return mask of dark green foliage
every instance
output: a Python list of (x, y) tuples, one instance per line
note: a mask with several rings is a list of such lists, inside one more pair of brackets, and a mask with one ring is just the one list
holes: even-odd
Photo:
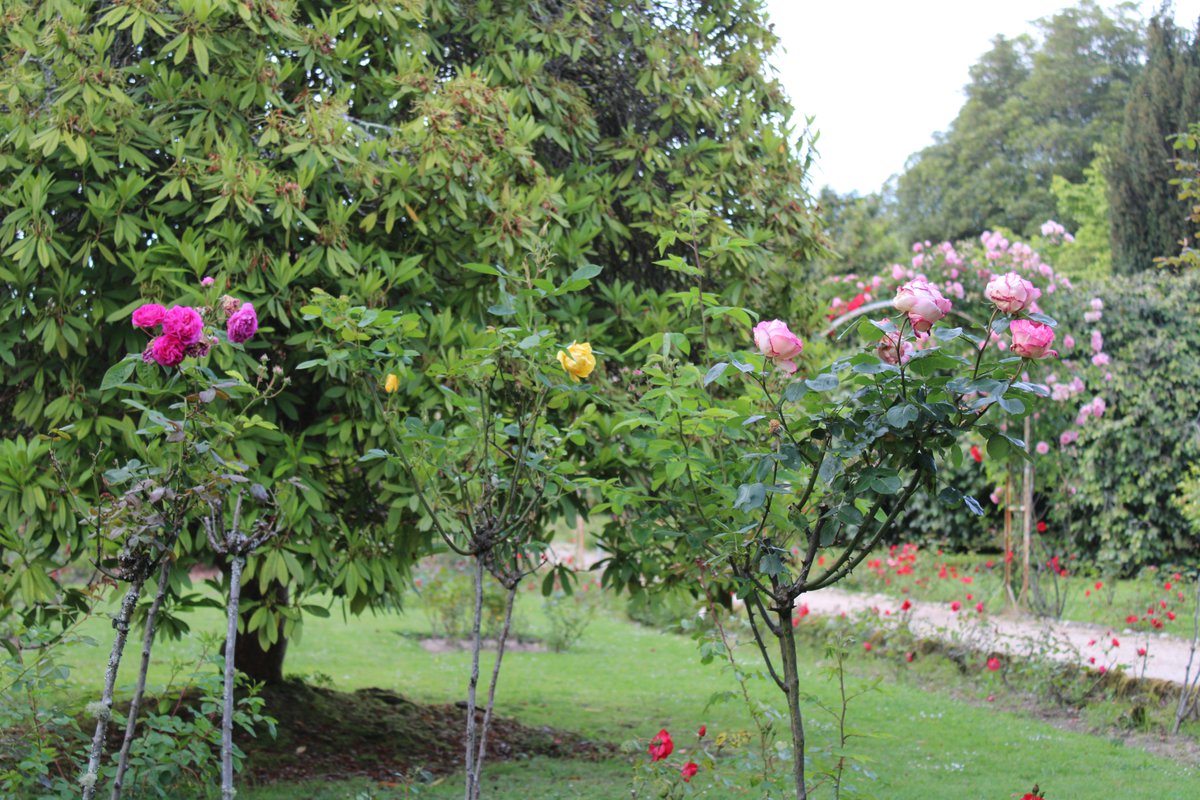
[(992, 49), (971, 69), (966, 101), (948, 131), (938, 136), (935, 144), (913, 156), (897, 187), (902, 230), (908, 240), (973, 238), (986, 229), (1001, 227), (1029, 236), (1056, 211), (1050, 188), (1052, 175), (1060, 175), (1073, 183), (1082, 180), (1094, 146), (1114, 138), (1141, 53), (1141, 27), (1132, 4), (1123, 4), (1108, 12), (1089, 0), (1040, 21), (1040, 42), (1028, 36), (995, 39)]
[(1153, 271), (1111, 282), (1103, 290), (1106, 349), (1112, 354), (1114, 381), (1103, 393), (1109, 409), (1105, 416), (1082, 427), (1080, 473), (1083, 477), (1071, 509), (1080, 546), (1105, 561), (1127, 568), (1148, 564), (1196, 563), (1200, 540), (1173, 499), (1190, 465), (1200, 462), (1200, 359), (1195, 358), (1200, 349), (1200, 273), (1190, 271), (1177, 276)]
[[(5, 521), (0, 597), (19, 592), (22, 603), (47, 602), (56, 594), (48, 572), (86, 549), (62, 503), (47, 493), (45, 446), (30, 438), (55, 427), (74, 426), (63, 460), (82, 472), (100, 442), (106, 459), (128, 457), (138, 419), (99, 383), (106, 369), (146, 340), (128, 325), (140, 301), (206, 305), (220, 289), (255, 303), (264, 327), (245, 355), (215, 357), (214, 369), (251, 369), (250, 359), (265, 358), (293, 379), (288, 391), (259, 413), (273, 426), (238, 441), (238, 455), (264, 483), (297, 477), (306, 487), (284, 508), (289, 530), (248, 565), (247, 579), (290, 586), (246, 610), (262, 643), (297, 623), (315, 591), (344, 598), (353, 612), (398, 599), (411, 560), (428, 540), (413, 524), (413, 499), (394, 467), (358, 463), (383, 432), (369, 399), (379, 376), (348, 376), (335, 367), (302, 370), (314, 333), (299, 311), (317, 288), (366, 306), (420, 314), (415, 369), (403, 373), (401, 395), (412, 409), (447, 402), (421, 368), (465, 345), (459, 320), (484, 321), (492, 282), (461, 264), (501, 264), (516, 273), (543, 266), (560, 278), (586, 263), (600, 264), (611, 287), (560, 320), (564, 329), (583, 338), (589, 320), (612, 321), (623, 291), (691, 282), (653, 263), (670, 254), (690, 261), (690, 250), (673, 236), (680, 209), (691, 207), (708, 215), (696, 239), (711, 250), (701, 284), (782, 314), (797, 266), (819, 246), (806, 192), (807, 140), (796, 147), (791, 107), (765, 61), (776, 42), (757, 0), (648, 4), (618, 1), (580, 3), (255, 0), (176, 0), (164, 3), (0, 0), (0, 329), (0, 513)], [(183, 539), (188, 558), (208, 559), (195, 530)], [(217, 279), (212, 294), (198, 286), (204, 275)], [(20, 494), (32, 479), (39, 483), (27, 500)], [(94, 488), (79, 474), (85, 499)]]
[(1112, 151), (1109, 175), (1109, 198), (1112, 220), (1112, 251), (1114, 272), (1127, 274), (1151, 267), (1155, 258), (1178, 255), (1180, 240), (1190, 234), (1188, 205), (1178, 199), (1178, 188), (1169, 182), (1176, 177), (1171, 161), (1176, 155), (1169, 138), (1187, 131), (1190, 124), (1200, 118), (1200, 31), (1191, 35), (1176, 26), (1169, 16), (1160, 14), (1150, 22), (1146, 65), (1134, 86), (1127, 106), (1118, 146)]

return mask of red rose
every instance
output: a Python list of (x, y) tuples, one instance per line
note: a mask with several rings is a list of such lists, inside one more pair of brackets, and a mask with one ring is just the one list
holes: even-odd
[(648, 750), (650, 754), (652, 763), (667, 758), (673, 751), (673, 742), (668, 732), (663, 728), (650, 742)]
[(680, 773), (684, 782), (690, 782), (691, 778), (697, 774), (698, 770), (698, 766), (696, 763), (688, 761), (681, 769)]
[(995, 657), (992, 657), (987, 660), (987, 669), (990, 671), (998, 671), (1001, 667), (1001, 662), (999, 658)]
[(1043, 533), (1047, 531), (1047, 526), (1045, 522), (1039, 520), (1037, 523), (1036, 528), (1039, 533)]
[(698, 731), (698, 737), (703, 739), (706, 734), (706, 726), (702, 724)]
[(970, 455), (977, 463), (981, 463), (983, 459), (982, 453), (978, 446), (973, 445), (970, 449)]

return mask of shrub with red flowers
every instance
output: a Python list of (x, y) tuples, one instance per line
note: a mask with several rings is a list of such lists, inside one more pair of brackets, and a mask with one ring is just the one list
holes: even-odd
[[(714, 764), (714, 754), (709, 752), (709, 743), (705, 739), (707, 728), (702, 724), (696, 734), (696, 744), (688, 751), (676, 754), (675, 743), (667, 729), (663, 729), (653, 736), (645, 746), (644, 752), (650, 757), (646, 761), (638, 760), (634, 764), (633, 796), (650, 796), (662, 798), (678, 798), (687, 795), (707, 795), (703, 788), (690, 785), (701, 771), (701, 763), (710, 771)], [(728, 739), (722, 734), (713, 745), (719, 749)]]

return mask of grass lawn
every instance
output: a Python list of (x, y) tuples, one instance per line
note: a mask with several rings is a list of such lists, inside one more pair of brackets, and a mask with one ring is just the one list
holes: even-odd
[[(906, 682), (886, 681), (851, 706), (850, 725), (867, 735), (852, 747), (878, 779), (866, 787), (876, 797), (892, 800), (993, 800), (1013, 797), (1039, 782), (1051, 800), (1085, 800), (1110, 797), (1193, 800), (1200, 795), (1197, 767), (1161, 758), (1106, 738), (1068, 732), (1025, 717), (959, 699), (951, 691), (924, 691)], [(694, 641), (634, 624), (615, 612), (598, 615), (578, 645), (567, 653), (516, 652), (506, 656), (497, 711), (529, 725), (549, 725), (620, 744), (634, 738), (646, 740), (664, 726), (675, 735), (678, 753), (694, 741), (693, 730), (706, 723), (710, 736), (749, 728), (745, 708), (733, 703), (704, 707), (713, 693), (736, 687), (721, 665), (701, 665)], [(302, 639), (289, 647), (287, 672), (308, 677), (327, 676), (337, 690), (384, 686), (419, 702), (446, 703), (464, 698), (469, 655), (465, 652), (427, 653), (411, 634), (428, 630), (424, 616), (415, 609), (408, 614), (307, 620)], [(493, 763), (487, 768), (488, 797), (504, 799), (627, 797), (631, 769), (622, 757), (602, 761), (535, 759), (523, 762)], [(238, 797), (247, 799), (403, 797), (402, 791), (361, 780), (243, 788)], [(80, 698), (95, 696), (110, 642), (106, 618), (88, 622), (87, 631), (103, 644), (98, 647), (75, 646), (67, 656)], [(172, 672), (171, 659), (192, 662), (202, 647), (201, 636), (158, 644), (151, 684), (161, 686)], [(828, 705), (834, 701), (834, 687), (824, 670), (823, 653), (806, 646), (799, 657), (803, 687)], [(817, 748), (830, 746), (833, 729), (831, 718), (808, 704), (809, 738)], [(525, 629), (537, 633), (544, 623), (537, 597), (523, 597), (519, 612)], [(434, 786), (422, 786), (419, 797), (446, 798), (461, 796), (461, 781), (451, 776)], [(850, 662), (851, 687), (859, 687), (877, 667), (862, 656)], [(220, 615), (207, 611), (192, 622), (197, 632), (220, 630)], [(136, 669), (136, 656), (127, 654), (119, 684), (128, 691)], [(773, 688), (756, 681), (755, 692), (779, 705)], [(980, 697), (993, 690), (983, 683), (976, 689)], [(756, 663), (748, 649), (740, 655), (748, 664)]]

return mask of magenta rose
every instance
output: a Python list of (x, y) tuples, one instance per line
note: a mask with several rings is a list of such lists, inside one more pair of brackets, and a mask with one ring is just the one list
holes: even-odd
[(242, 343), (250, 339), (256, 332), (258, 328), (258, 319), (253, 304), (248, 302), (242, 304), (229, 318), (227, 322), (227, 336), (229, 341), (233, 343)]
[(762, 321), (753, 328), (753, 335), (756, 346), (763, 355), (773, 360), (775, 364), (791, 375), (798, 368), (794, 361), (803, 351), (803, 341), (790, 330), (785, 322), (778, 320)]
[(156, 362), (165, 367), (171, 367), (178, 366), (185, 357), (187, 345), (183, 344), (177, 337), (168, 334), (164, 334), (155, 338), (151, 343), (150, 348), (151, 355)]
[(913, 356), (915, 349), (911, 341), (900, 341), (900, 332), (894, 332), (889, 334), (876, 345), (875, 351), (880, 360), (894, 366), (907, 363)]
[(898, 310), (907, 314), (909, 321), (915, 330), (922, 333), (928, 332), (933, 323), (945, 316), (951, 310), (951, 302), (942, 295), (938, 289), (923, 278), (916, 278), (903, 285), (899, 290), (892, 304)]
[(132, 315), (132, 326), (139, 328), (153, 328), (161, 324), (167, 312), (165, 308), (161, 305), (153, 303), (149, 303), (141, 306), (134, 311)]
[(1041, 291), (1030, 282), (1014, 272), (1010, 272), (1004, 275), (998, 275), (992, 278), (987, 285), (984, 294), (1002, 312), (1008, 314), (1015, 314), (1027, 308), (1041, 295)]
[(198, 311), (192, 307), (175, 305), (167, 312), (162, 321), (164, 335), (172, 336), (177, 339), (185, 346), (199, 341), (203, 334), (204, 323)]
[(1019, 319), (1013, 321), (1010, 325), (1012, 340), (1011, 348), (1013, 353), (1024, 358), (1035, 359), (1057, 356), (1058, 352), (1049, 348), (1055, 337), (1055, 331), (1048, 325), (1031, 320)]

